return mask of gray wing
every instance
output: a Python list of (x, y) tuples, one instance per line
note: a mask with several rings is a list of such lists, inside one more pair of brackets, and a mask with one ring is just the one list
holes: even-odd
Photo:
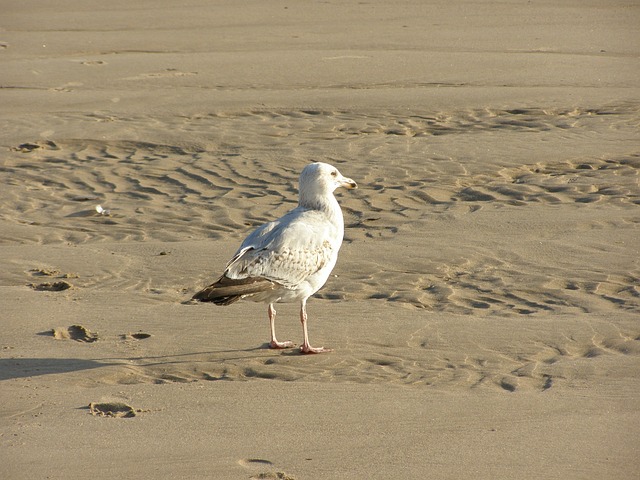
[(227, 266), (225, 276), (234, 279), (252, 278), (259, 277), (278, 283), (288, 288), (294, 288), (309, 277), (331, 263), (337, 254), (341, 241), (339, 229), (321, 212), (296, 209), (283, 217), (260, 227), (247, 238)]

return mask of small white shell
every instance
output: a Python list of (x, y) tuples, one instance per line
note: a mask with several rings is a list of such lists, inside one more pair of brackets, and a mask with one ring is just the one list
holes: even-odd
[(104, 209), (101, 205), (97, 205), (95, 208), (97, 212), (98, 213), (106, 216), (110, 215), (110, 210), (106, 209)]

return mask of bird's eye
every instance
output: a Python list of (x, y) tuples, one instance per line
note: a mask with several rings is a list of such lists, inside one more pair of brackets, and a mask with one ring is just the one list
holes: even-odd
[(337, 177), (337, 170), (336, 172), (335, 170), (331, 172), (331, 175), (335, 177), (336, 175)]

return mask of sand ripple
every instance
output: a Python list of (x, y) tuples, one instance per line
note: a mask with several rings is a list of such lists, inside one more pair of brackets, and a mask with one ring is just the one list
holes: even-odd
[[(247, 111), (172, 117), (132, 117), (61, 115), (55, 121), (67, 126), (43, 141), (30, 138), (11, 146), (0, 171), (7, 206), (0, 213), (4, 226), (0, 243), (77, 244), (146, 240), (160, 242), (227, 239), (238, 242), (252, 227), (281, 214), (295, 205), (297, 173), (308, 160), (328, 160), (359, 181), (360, 190), (341, 196), (347, 226), (345, 250), (329, 286), (318, 295), (327, 299), (382, 299), (424, 309), (457, 313), (529, 315), (541, 312), (588, 312), (610, 307), (628, 310), (639, 309), (639, 268), (631, 262), (605, 270), (588, 268), (589, 257), (624, 251), (633, 244), (638, 223), (640, 151), (631, 141), (640, 126), (640, 106), (626, 104), (586, 109), (484, 109), (452, 112), (336, 111)], [(94, 281), (127, 288), (150, 289), (150, 281), (122, 270), (100, 274)], [(389, 258), (378, 258), (380, 242), (393, 242), (394, 254)], [(87, 138), (66, 138), (65, 128), (78, 133), (88, 121)], [(44, 130), (53, 119), (43, 116), (34, 122)], [(488, 241), (481, 248), (472, 236), (480, 231)], [(535, 157), (525, 147), (538, 140)], [(452, 232), (462, 229), (469, 234), (451, 238)], [(588, 233), (591, 244), (576, 241)], [(513, 249), (509, 244), (509, 236), (519, 239)], [(109, 213), (95, 211), (99, 204)], [(494, 150), (503, 141), (505, 150)]]

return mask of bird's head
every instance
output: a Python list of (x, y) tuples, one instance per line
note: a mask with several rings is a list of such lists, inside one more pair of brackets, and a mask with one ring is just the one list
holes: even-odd
[(339, 187), (344, 187), (350, 189), (354, 189), (358, 187), (355, 181), (342, 175), (335, 167), (329, 164), (320, 162), (316, 162), (306, 166), (301, 173), (299, 182), (301, 199), (303, 195), (316, 196), (324, 196), (335, 191)]

